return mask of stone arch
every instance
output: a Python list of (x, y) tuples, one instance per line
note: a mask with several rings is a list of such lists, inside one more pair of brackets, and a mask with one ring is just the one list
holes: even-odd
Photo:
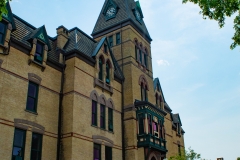
[(142, 74), (139, 78), (139, 84), (141, 87), (142, 83), (144, 87), (148, 90), (149, 90), (149, 86), (145, 76)]
[(153, 151), (149, 156), (148, 160), (158, 160), (157, 156)]
[(144, 47), (144, 52), (146, 55), (150, 55), (149, 54), (147, 47)]
[(134, 38), (135, 45), (138, 46), (139, 45), (138, 40), (137, 38)]
[(106, 65), (108, 63), (110, 68), (112, 69), (113, 67), (111, 60), (108, 58), (106, 61)]
[(103, 54), (99, 54), (97, 57), (98, 59), (102, 59), (102, 63), (105, 64), (105, 58)]
[(40, 84), (42, 79), (42, 78), (37, 75), (33, 73), (28, 73), (28, 77), (29, 81), (31, 81), (37, 84)]
[(107, 103), (106, 97), (102, 94), (99, 98), (99, 103), (104, 105), (108, 104)]
[(93, 90), (90, 95), (90, 99), (95, 100), (93, 101), (99, 102), (99, 98), (98, 93), (94, 90)]
[(115, 109), (114, 104), (111, 98), (109, 98), (107, 102), (107, 107), (114, 109)]

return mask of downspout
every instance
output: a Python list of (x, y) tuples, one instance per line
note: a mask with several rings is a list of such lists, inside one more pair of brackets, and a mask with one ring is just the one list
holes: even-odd
[(58, 123), (58, 132), (57, 147), (57, 160), (61, 160), (61, 146), (62, 130), (62, 109), (63, 93), (64, 78), (65, 78), (64, 76), (66, 64), (65, 66), (65, 56), (63, 56), (63, 65), (62, 69), (61, 82), (61, 86), (59, 96), (59, 108)]
[[(122, 91), (122, 111), (121, 115), (122, 123), (122, 160), (125, 160), (125, 139), (124, 132), (125, 134), (124, 129), (124, 80), (122, 80), (122, 87), (121, 85)], [(121, 48), (122, 64), (122, 74), (123, 72), (123, 60), (122, 45), (122, 22), (121, 24)]]

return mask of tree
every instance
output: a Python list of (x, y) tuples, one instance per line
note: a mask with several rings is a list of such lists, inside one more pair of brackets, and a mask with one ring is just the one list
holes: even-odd
[(188, 149), (188, 151), (187, 151), (183, 149), (182, 148), (181, 153), (171, 157), (170, 158), (169, 160), (190, 160), (201, 159), (201, 155), (197, 153), (192, 149), (191, 148), (190, 146)]
[(6, 3), (10, 0), (0, 0), (0, 22), (2, 19), (2, 14), (7, 14), (8, 12), (6, 7)]
[(234, 14), (237, 13), (237, 14), (234, 20), (234, 24), (233, 29), (234, 27), (235, 31), (233, 38), (232, 36), (233, 42), (230, 47), (232, 49), (233, 49), (237, 46), (240, 45), (240, 0), (183, 0), (183, 3), (191, 2), (198, 5), (201, 9), (200, 14), (202, 14), (204, 19), (208, 18), (211, 19), (218, 21), (218, 23), (221, 29), (224, 26), (226, 17), (230, 17)]
[(238, 157), (237, 160), (240, 160), (240, 157)]

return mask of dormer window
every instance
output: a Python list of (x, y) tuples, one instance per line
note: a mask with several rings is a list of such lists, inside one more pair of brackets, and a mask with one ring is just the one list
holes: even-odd
[(6, 25), (3, 21), (1, 22), (0, 23), (0, 44), (4, 44), (5, 35), (6, 31)]
[(38, 62), (38, 63), (42, 64), (44, 51), (44, 44), (40, 43), (42, 42), (37, 42), (36, 47), (36, 51), (34, 57), (34, 61)]
[(104, 44), (104, 53), (107, 53), (107, 46), (108, 45)]
[(109, 36), (108, 40), (109, 38), (109, 43), (110, 47), (113, 47), (113, 36)]

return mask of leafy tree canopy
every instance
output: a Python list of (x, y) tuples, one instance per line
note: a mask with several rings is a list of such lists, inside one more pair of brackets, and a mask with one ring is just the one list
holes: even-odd
[(225, 23), (225, 18), (228, 17), (232, 16), (234, 13), (238, 12), (234, 20), (234, 24), (233, 29), (234, 27), (235, 31), (233, 38), (232, 36), (233, 42), (230, 47), (232, 49), (233, 49), (237, 46), (240, 45), (240, 10), (239, 12), (240, 6), (240, 0), (183, 0), (183, 3), (191, 2), (198, 5), (201, 9), (200, 14), (202, 14), (204, 19), (209, 18), (217, 21), (221, 29), (224, 25)]
[(2, 19), (2, 14), (7, 14), (8, 10), (7, 12), (6, 3), (9, 1), (7, 0), (0, 0), (0, 22)]
[(197, 153), (192, 149), (191, 148), (190, 146), (188, 149), (189, 150), (186, 150), (182, 149), (180, 154), (179, 152), (177, 155), (170, 157), (170, 159), (168, 160), (196, 160), (200, 159), (203, 160), (205, 159), (201, 159), (201, 155)]

